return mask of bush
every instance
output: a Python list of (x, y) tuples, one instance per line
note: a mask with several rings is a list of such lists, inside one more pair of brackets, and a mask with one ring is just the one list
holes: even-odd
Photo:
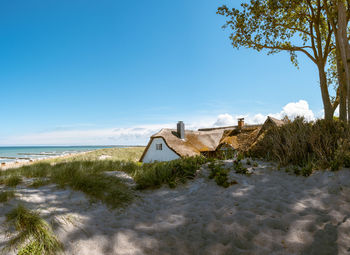
[(54, 234), (49, 224), (39, 216), (39, 214), (30, 210), (20, 205), (11, 211), (6, 215), (8, 223), (12, 223), (17, 231), (17, 235), (8, 242), (7, 248), (8, 250), (13, 249), (18, 249), (18, 254), (25, 255), (29, 254), (52, 255), (62, 250), (62, 244), (58, 240)]
[(244, 167), (240, 159), (236, 159), (238, 160), (233, 161), (233, 165), (236, 173), (238, 174), (251, 175), (251, 173), (249, 173), (248, 169)]
[(208, 165), (208, 166), (211, 172), (210, 173), (209, 177), (210, 179), (214, 179), (217, 184), (222, 187), (227, 188), (232, 185), (238, 183), (235, 181), (229, 182), (228, 180), (228, 176), (229, 170), (224, 168), (223, 165), (223, 164), (212, 162)]
[(185, 183), (188, 179), (192, 179), (196, 176), (196, 172), (200, 167), (200, 166), (207, 162), (207, 159), (202, 156), (195, 157), (179, 159), (167, 162), (159, 162), (144, 164), (133, 173), (134, 180), (137, 184), (137, 188), (140, 189), (157, 188), (164, 184), (168, 184), (172, 188), (176, 187), (176, 185), (180, 183)]
[(298, 117), (293, 121), (280, 127), (272, 127), (266, 132), (249, 152), (250, 155), (270, 160), (277, 161), (281, 166), (294, 165), (303, 168), (311, 162), (318, 167), (335, 169), (342, 166), (345, 162), (350, 165), (350, 157), (348, 156), (350, 147), (350, 126), (344, 122), (338, 121), (317, 120), (316, 122), (307, 122), (303, 117)]

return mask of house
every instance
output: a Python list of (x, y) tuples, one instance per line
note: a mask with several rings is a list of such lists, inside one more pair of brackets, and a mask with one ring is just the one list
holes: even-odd
[(218, 157), (228, 151), (247, 150), (254, 142), (263, 130), (270, 128), (272, 124), (279, 126), (284, 124), (284, 122), (270, 117), (269, 116), (263, 125), (244, 125), (244, 119), (239, 119), (237, 126), (201, 129), (197, 131), (185, 130), (185, 126), (182, 121), (178, 122), (177, 129), (163, 129), (151, 136), (150, 140), (146, 148), (141, 157), (140, 162), (149, 163), (157, 161), (169, 161), (184, 157), (188, 157), (202, 155), (209, 157)]

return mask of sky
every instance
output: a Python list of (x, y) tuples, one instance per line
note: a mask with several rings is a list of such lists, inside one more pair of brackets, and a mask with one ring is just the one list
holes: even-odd
[(2, 1), (0, 14), (0, 146), (32, 145), (145, 145), (151, 134), (165, 127), (175, 127), (177, 121), (183, 120), (188, 129), (236, 124), (237, 117), (244, 116), (249, 123), (262, 123), (268, 114), (276, 117), (302, 115), (311, 120), (322, 116), (322, 103), (316, 66), (304, 56), (299, 56), (300, 68), (295, 68), (290, 62), (288, 53), (267, 56), (266, 52), (256, 52), (250, 49), (234, 49), (228, 39), (230, 31), (222, 28), (225, 18), (216, 14), (216, 9), (223, 4), (238, 8), (241, 0), (176, 0), (136, 0), (132, 1), (112, 0), (30, 0)]

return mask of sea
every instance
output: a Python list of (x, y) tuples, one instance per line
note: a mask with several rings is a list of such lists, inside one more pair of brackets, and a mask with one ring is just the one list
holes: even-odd
[(33, 160), (49, 158), (58, 156), (62, 156), (76, 153), (92, 151), (94, 150), (108, 148), (121, 148), (127, 146), (21, 146), (17, 147), (0, 147), (0, 163), (17, 162)]

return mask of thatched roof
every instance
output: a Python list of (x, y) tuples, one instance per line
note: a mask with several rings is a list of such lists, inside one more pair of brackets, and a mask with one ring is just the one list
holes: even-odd
[(185, 139), (180, 139), (175, 129), (163, 129), (152, 136), (140, 160), (141, 162), (154, 138), (162, 138), (170, 149), (172, 150), (181, 157), (188, 157), (200, 155), (201, 152), (213, 152), (219, 149), (223, 146), (229, 146), (236, 150), (246, 150), (254, 143), (261, 133), (262, 131), (267, 129), (272, 125), (282, 126), (285, 122), (268, 116), (268, 118), (263, 125), (245, 125), (241, 130), (236, 126), (225, 127), (205, 129), (201, 129), (197, 131), (187, 130), (185, 132)]
[[(145, 154), (152, 142), (154, 138), (163, 138), (168, 147), (181, 157), (188, 157), (193, 156), (200, 155), (201, 152), (211, 151), (215, 151), (219, 144), (223, 135), (224, 130), (206, 131), (197, 131), (185, 130), (185, 139), (180, 139), (175, 129), (163, 129), (152, 136), (145, 150), (144, 154)], [(141, 162), (144, 156), (142, 155)]]

